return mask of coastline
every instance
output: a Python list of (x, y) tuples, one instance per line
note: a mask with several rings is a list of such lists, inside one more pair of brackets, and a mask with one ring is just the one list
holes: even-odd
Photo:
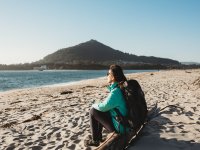
[[(0, 81), (3, 83), (1, 88), (0, 86), (0, 93), (8, 91), (22, 90), (29, 89), (40, 88), (45, 87), (64, 86), (80, 83), (78, 82), (84, 82), (84, 80), (97, 79), (97, 80), (100, 78), (104, 78), (107, 71), (108, 70), (62, 70), (58, 71), (52, 70), (48, 70), (44, 72), (32, 71), (34, 70), (29, 71), (23, 70), (25, 71), (10, 71), (13, 73), (17, 73), (15, 78), (15, 74), (9, 75), (11, 74), (4, 74), (2, 75), (3, 77)], [(138, 70), (124, 70), (125, 74), (136, 73), (138, 73)], [(141, 70), (139, 72), (155, 72), (158, 70)], [(23, 74), (18, 74), (18, 72), (23, 72)], [(60, 75), (59, 72), (63, 73), (65, 74)], [(33, 75), (32, 72), (37, 73)], [(73, 76), (77, 76), (74, 79)], [(0, 72), (0, 77), (1, 75), (2, 72)], [(87, 72), (86, 74), (84, 73)], [(51, 77), (46, 77), (49, 76)], [(28, 79), (27, 81), (25, 80)]]
[[(18, 89), (24, 89), (35, 88), (55, 86), (59, 86), (76, 83), (77, 81), (81, 81), (89, 79), (93, 79), (101, 77), (105, 77), (107, 70), (49, 70), (41, 72), (30, 70), (32, 71), (28, 71), (22, 70), (24, 71), (0, 71), (0, 77), (1, 75), (0, 82), (1, 82), (0, 91), (1, 92)], [(135, 70), (124, 70), (125, 73), (146, 72), (151, 72), (156, 70), (139, 70), (141, 71)]]
[[(106, 88), (106, 77), (100, 77), (100, 78), (84, 80), (71, 84), (31, 88), (0, 92), (0, 116), (1, 120), (0, 129), (0, 149), (14, 148), (31, 149), (93, 149), (94, 147), (88, 148), (84, 147), (83, 140), (90, 133), (89, 124), (89, 110), (91, 106), (95, 101), (102, 100), (107, 96), (108, 92)], [(200, 104), (200, 74), (200, 69), (194, 69), (190, 70), (167, 70), (156, 72), (148, 72), (127, 74), (128, 79), (133, 78), (139, 81), (144, 91), (147, 102), (149, 108), (153, 107), (156, 102), (158, 102), (158, 107), (162, 108), (168, 105), (175, 105), (184, 109), (181, 111), (177, 108), (168, 108), (159, 116), (150, 121), (145, 127), (138, 141), (133, 145), (128, 148), (131, 149), (150, 149), (154, 150), (159, 149), (178, 149), (182, 148), (187, 149), (196, 149), (200, 147), (200, 120), (199, 116), (200, 112), (199, 108)], [(107, 134), (104, 131), (104, 136)]]
[(77, 81), (74, 81), (61, 83), (46, 85), (37, 86), (33, 87), (21, 88), (16, 89), (12, 89), (4, 91), (0, 91), (0, 94), (8, 93), (17, 92), (23, 91), (25, 90), (29, 90), (27, 91), (31, 90), (42, 89), (49, 88), (64, 87), (73, 86), (71, 87), (76, 86), (77, 86), (81, 84), (84, 84), (89, 81), (90, 82), (94, 80), (101, 80), (105, 78), (106, 77), (96, 77), (98, 78), (86, 79), (81, 80)]

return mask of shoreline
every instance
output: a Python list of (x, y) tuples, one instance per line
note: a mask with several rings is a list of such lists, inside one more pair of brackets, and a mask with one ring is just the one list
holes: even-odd
[(50, 88), (58, 87), (73, 86), (77, 86), (75, 85), (79, 84), (92, 80), (96, 80), (100, 79), (100, 80), (106, 77), (96, 77), (98, 78), (86, 79), (85, 79), (77, 81), (73, 81), (60, 83), (54, 84), (46, 85), (31, 87), (24, 88), (12, 89), (4, 91), (0, 91), (0, 94), (7, 93), (8, 91), (8, 93), (20, 91), (27, 90), (35, 89)]
[[(98, 78), (79, 81), (75, 84), (58, 86), (23, 89), (11, 91), (0, 92), (0, 149), (74, 149), (90, 149), (94, 149), (94, 147), (85, 148), (83, 142), (84, 138), (90, 134), (89, 119), (89, 111), (92, 104), (96, 101), (105, 99), (108, 95), (106, 79), (105, 77)], [(175, 105), (184, 109), (182, 111), (177, 108), (168, 108), (164, 110), (162, 114), (148, 122), (141, 134), (139, 140), (128, 148), (130, 150), (148, 149), (152, 150), (169, 149), (199, 149), (200, 145), (200, 116), (199, 118), (200, 110), (198, 109), (200, 106), (200, 69), (195, 69), (191, 70), (167, 70), (155, 72), (149, 72), (126, 74), (128, 79), (134, 79), (138, 80), (144, 92), (147, 103), (149, 109), (153, 107), (156, 102), (158, 102), (158, 107), (163, 108), (168, 105)], [(102, 136), (106, 136), (106, 131), (104, 131)]]
[[(105, 78), (105, 76), (100, 76), (102, 77), (97, 77), (86, 79), (82, 79), (77, 81), (73, 81), (58, 83), (50, 84), (35, 86), (29, 87), (19, 88), (15, 88), (6, 90), (2, 90), (2, 92), (0, 89), (0, 93), (8, 92), (10, 92), (8, 91), (13, 92), (17, 90), (26, 90), (38, 88), (49, 87), (55, 87), (53, 86), (57, 87), (62, 86), (66, 86), (70, 85), (77, 84), (80, 82), (81, 83), (88, 80), (94, 80), (92, 79), (96, 80), (95, 79), (97, 80), (103, 78)], [(155, 70), (146, 70), (142, 72), (129, 73), (125, 73), (127, 74), (125, 75), (138, 73), (153, 72), (158, 72)], [(79, 70), (71, 70), (74, 71), (81, 71)]]

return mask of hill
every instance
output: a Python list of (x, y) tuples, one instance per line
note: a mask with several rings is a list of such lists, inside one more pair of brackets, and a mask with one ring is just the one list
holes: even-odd
[(122, 52), (114, 49), (99, 42), (95, 40), (91, 40), (86, 42), (75, 46), (61, 49), (53, 53), (48, 55), (41, 60), (40, 60), (34, 63), (41, 64), (66, 64), (71, 65), (80, 64), (84, 64), (91, 65), (89, 64), (108, 65), (114, 63), (126, 65), (135, 64), (150, 64), (171, 65), (177, 65), (181, 64), (177, 61), (171, 59), (154, 57), (153, 56), (149, 57), (145, 56), (139, 56)]
[(200, 65), (200, 63), (196, 62), (181, 62), (181, 64), (186, 65)]
[(122, 52), (123, 51), (116, 50), (99, 42), (95, 40), (91, 40), (71, 47), (65, 48), (58, 50), (53, 53), (48, 55), (42, 59), (38, 61), (32, 63), (20, 64), (16, 64), (8, 65), (0, 64), (0, 70), (29, 70), (36, 69), (40, 70), (42, 65), (46, 67), (44, 68), (51, 69), (108, 69), (108, 65), (115, 64), (121, 65), (125, 69), (161, 69), (184, 68), (199, 68), (199, 66), (189, 65), (182, 65), (178, 61), (166, 58), (162, 58), (150, 56), (151, 57), (145, 56), (139, 56)]

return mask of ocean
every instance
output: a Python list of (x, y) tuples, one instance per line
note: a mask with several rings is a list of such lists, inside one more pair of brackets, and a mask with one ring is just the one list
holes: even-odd
[[(87, 79), (91, 79), (106, 76), (107, 70), (48, 70), (42, 71), (33, 70), (29, 71), (0, 71), (0, 92), (6, 91), (14, 89), (21, 89), (25, 88), (38, 87), (51, 85), (62, 84), (66, 84), (70, 83)], [(145, 72), (156, 71), (154, 70), (124, 70), (125, 75), (126, 74), (130, 73)]]

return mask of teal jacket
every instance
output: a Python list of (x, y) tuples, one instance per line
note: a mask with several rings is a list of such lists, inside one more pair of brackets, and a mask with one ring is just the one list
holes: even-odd
[(110, 93), (106, 99), (104, 101), (97, 104), (93, 104), (92, 106), (93, 108), (98, 110), (102, 112), (106, 112), (109, 111), (110, 115), (111, 115), (113, 124), (115, 128), (118, 132), (123, 134), (124, 133), (124, 129), (123, 125), (119, 124), (115, 119), (117, 115), (115, 111), (114, 112), (114, 108), (117, 108), (123, 116), (127, 116), (127, 109), (123, 95), (121, 89), (117, 86), (117, 82), (114, 83), (108, 87), (110, 91)]

